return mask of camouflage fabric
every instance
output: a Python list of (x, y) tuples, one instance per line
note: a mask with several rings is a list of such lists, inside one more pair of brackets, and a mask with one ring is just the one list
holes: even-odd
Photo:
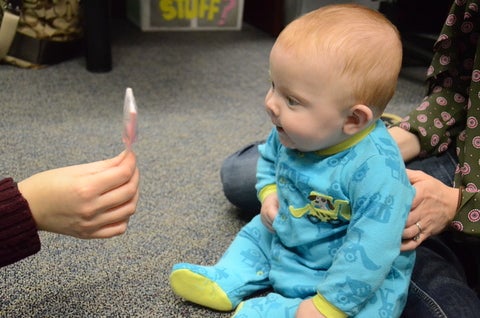
[[(63, 42), (68, 42), (77, 40), (83, 38), (82, 19), (82, 14), (80, 0), (23, 0), (23, 4), (17, 29), (17, 33), (31, 38), (48, 41)], [(5, 62), (17, 65), (23, 67), (36, 67), (32, 63), (19, 59), (14, 56), (7, 56), (4, 60)], [(7, 0), (0, 0), (0, 19), (2, 18), (4, 9), (7, 3)]]

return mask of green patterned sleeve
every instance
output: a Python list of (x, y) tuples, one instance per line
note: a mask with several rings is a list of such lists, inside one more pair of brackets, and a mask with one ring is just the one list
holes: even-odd
[[(435, 155), (446, 151), (453, 139), (454, 141), (465, 125), (465, 107), (468, 100), (461, 94), (452, 90), (438, 85), (431, 88), (431, 93), (425, 97), (421, 104), (415, 109), (410, 112), (397, 126), (398, 126), (416, 135), (420, 142), (421, 149), (420, 156), (423, 157), (430, 155)], [(433, 82), (434, 79), (429, 79)]]
[(419, 138), (421, 149), (421, 156), (435, 155), (445, 151), (452, 144), (456, 143), (459, 164), (455, 172), (454, 185), (462, 190), (455, 218), (452, 225), (457, 231), (472, 235), (480, 235), (480, 164), (479, 159), (480, 141), (480, 43), (478, 35), (480, 31), (480, 14), (478, 8), (478, 0), (454, 1), (434, 48), (434, 55), (427, 71), (427, 96), (420, 105), (401, 121), (398, 126), (415, 134)]
[(465, 127), (471, 76), (472, 76), (472, 62), (476, 54), (475, 46), (471, 45), (471, 37), (466, 27), (472, 25), (463, 23), (466, 18), (475, 14), (472, 8), (464, 2), (460, 3), (455, 2), (452, 6), (448, 16), (433, 49), (434, 54), (426, 75), (426, 96), (420, 105), (410, 113), (398, 126), (415, 134), (419, 139), (421, 147), (421, 156), (434, 155), (445, 151), (448, 147), (461, 133)]
[(458, 211), (451, 225), (455, 229), (466, 234), (476, 236), (480, 236), (480, 228), (478, 222), (480, 219), (480, 212), (479, 208), (480, 194), (479, 192), (472, 192), (467, 189), (462, 187), (461, 190), (461, 200), (459, 203)]

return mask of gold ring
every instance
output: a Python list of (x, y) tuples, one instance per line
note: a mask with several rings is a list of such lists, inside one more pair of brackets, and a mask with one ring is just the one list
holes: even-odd
[(419, 234), (423, 232), (423, 230), (419, 222), (416, 222), (415, 224), (417, 227), (419, 231)]

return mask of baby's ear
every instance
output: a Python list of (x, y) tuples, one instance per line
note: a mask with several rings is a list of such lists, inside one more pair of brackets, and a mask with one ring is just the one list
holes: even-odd
[(349, 113), (344, 124), (343, 130), (345, 134), (349, 135), (353, 135), (362, 130), (373, 121), (373, 112), (368, 106), (361, 104), (357, 104), (349, 109)]

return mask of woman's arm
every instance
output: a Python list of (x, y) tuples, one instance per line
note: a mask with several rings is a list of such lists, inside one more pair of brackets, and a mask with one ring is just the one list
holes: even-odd
[(389, 129), (389, 132), (393, 138), (396, 142), (400, 149), (401, 154), (404, 161), (408, 161), (416, 157), (420, 154), (420, 143), (416, 135), (408, 131), (398, 127), (393, 127)]
[(31, 213), (27, 202), (22, 196), (18, 189), (17, 184), (10, 178), (0, 179), (0, 267), (11, 264), (36, 253), (40, 250), (40, 242), (36, 226)]

